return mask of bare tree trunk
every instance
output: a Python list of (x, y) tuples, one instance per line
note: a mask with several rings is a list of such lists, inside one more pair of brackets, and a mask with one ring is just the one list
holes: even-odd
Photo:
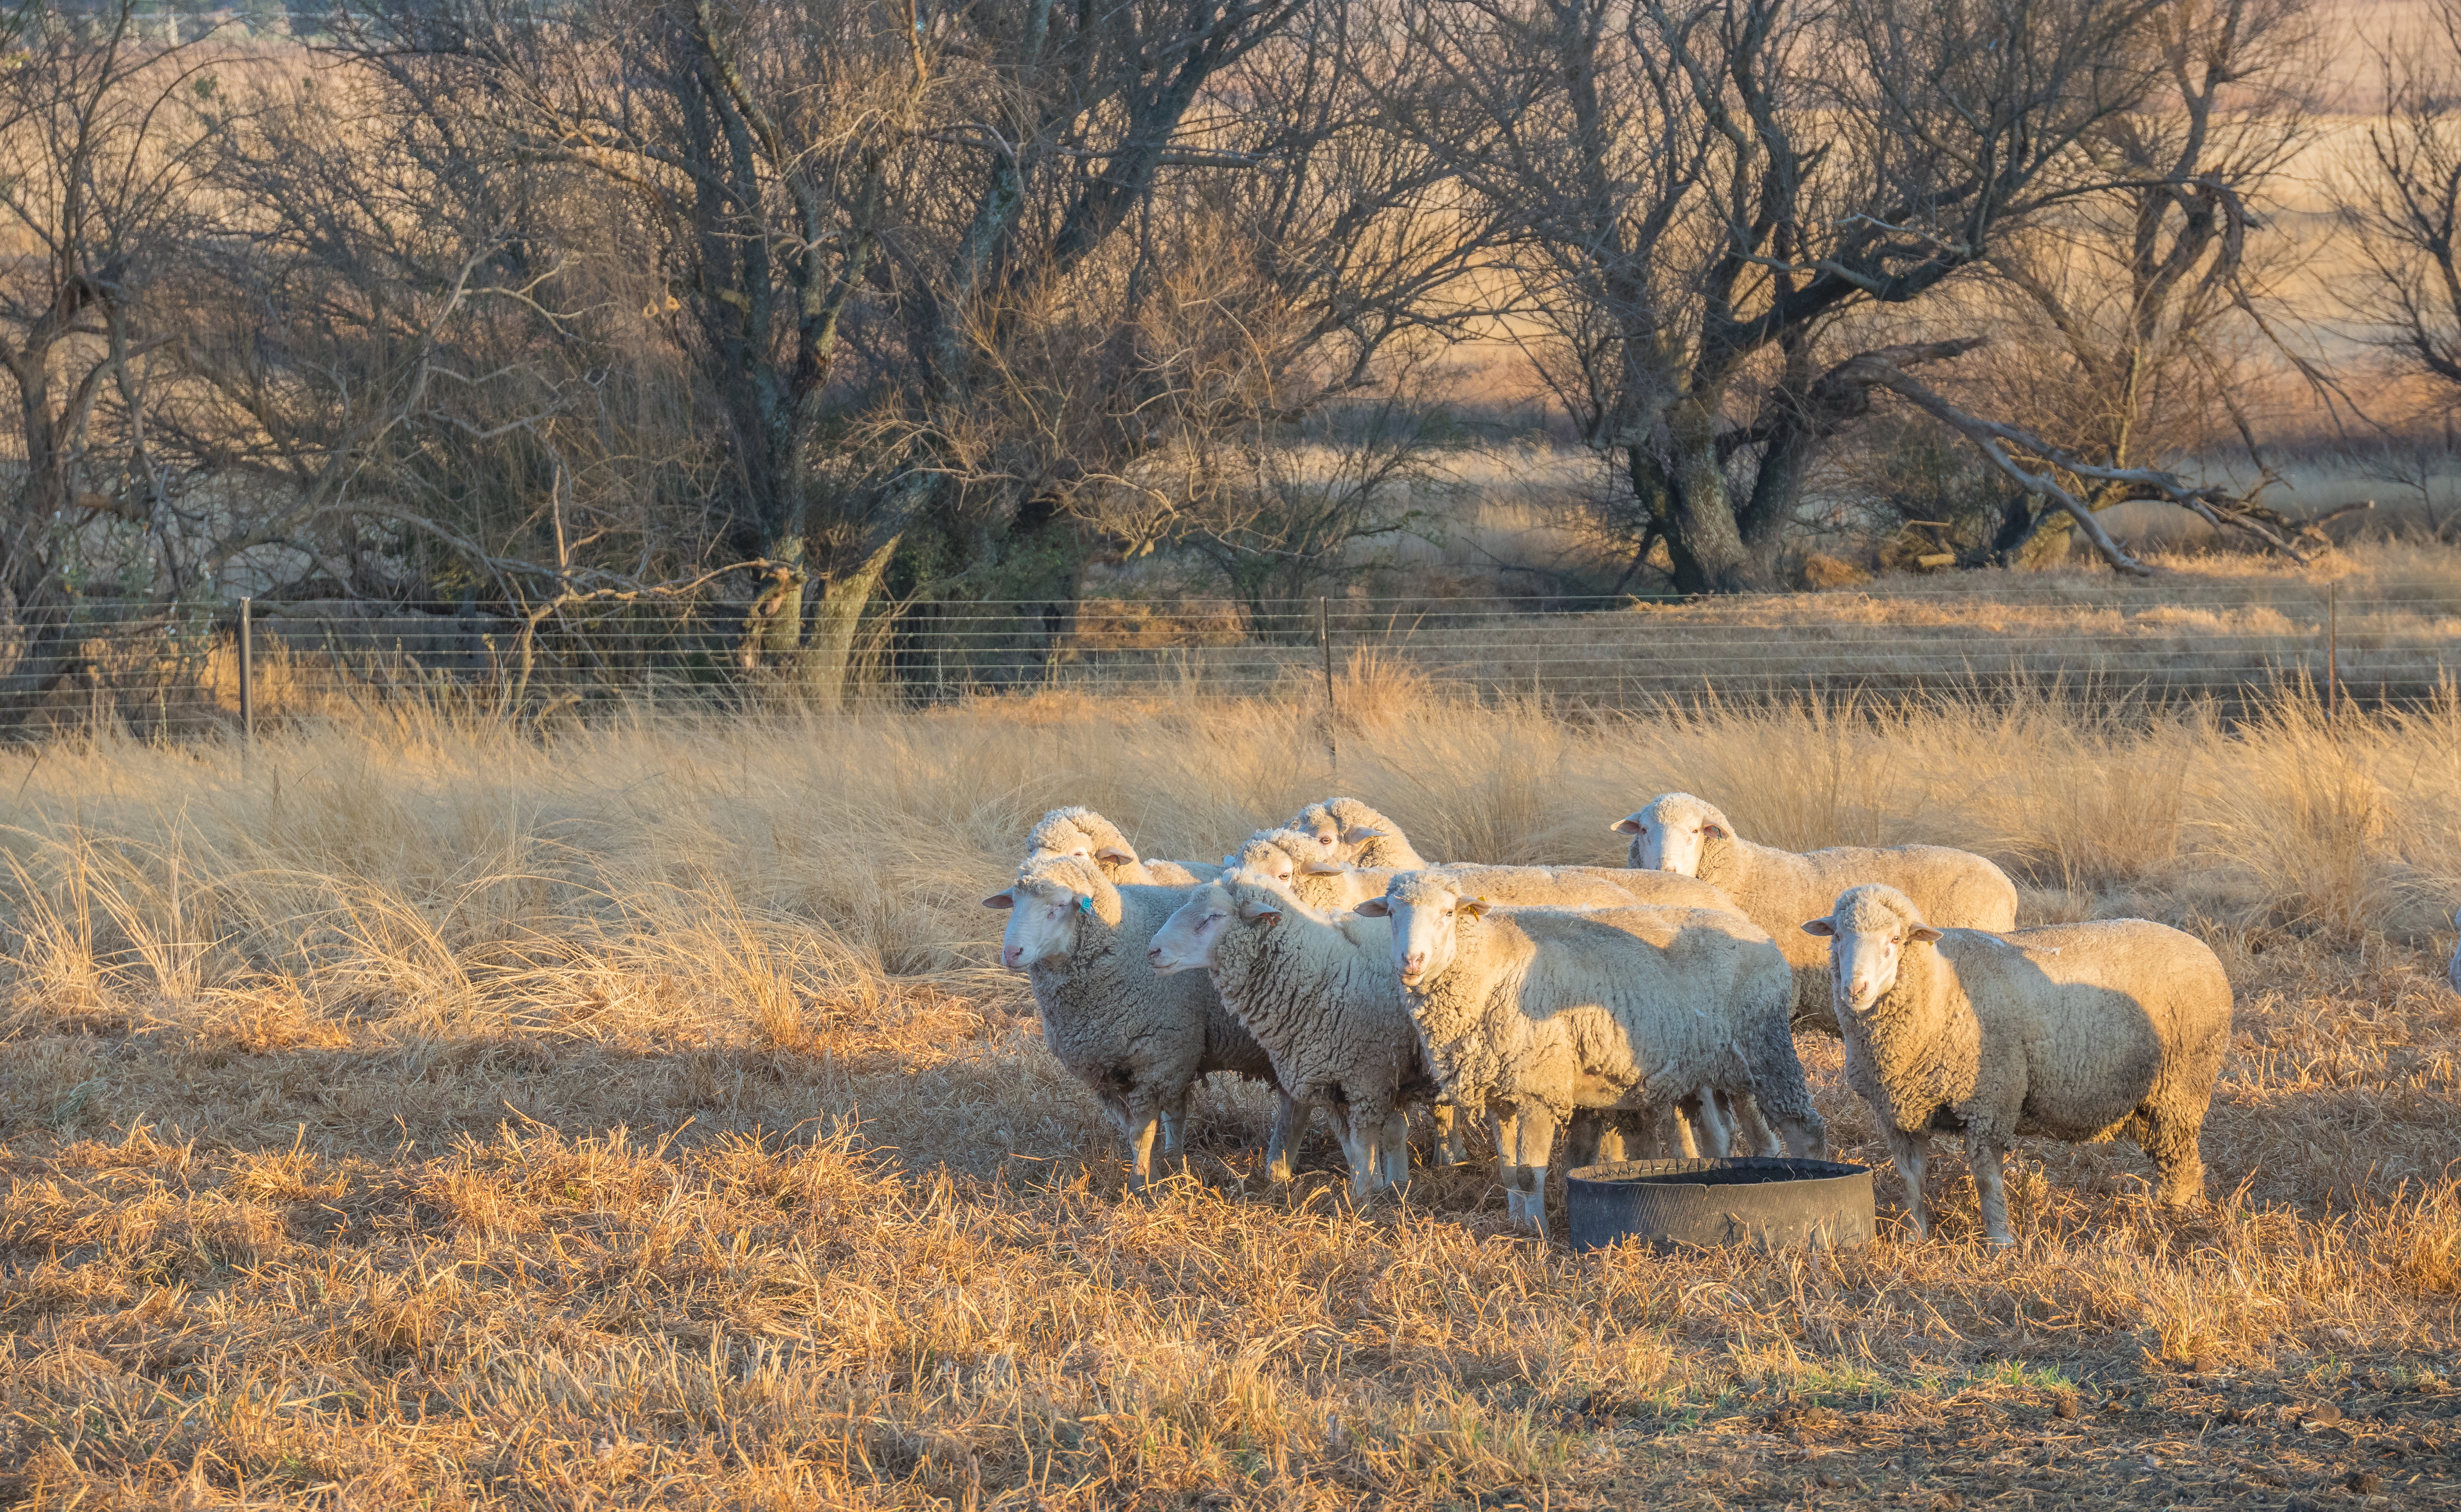
[(798, 680), (808, 707), (819, 713), (835, 713), (844, 708), (852, 648), (862, 612), (882, 579), (903, 537), (901, 533), (887, 540), (855, 571), (823, 586), (823, 599), (814, 608), (809, 633), (796, 662)]
[(1735, 516), (1718, 441), (1716, 406), (1687, 394), (1668, 414), (1673, 486), (1669, 502), (1670, 528), (1667, 533), (1675, 567), (1675, 586), (1686, 593), (1745, 592), (1761, 586), (1756, 561), (1745, 545)]

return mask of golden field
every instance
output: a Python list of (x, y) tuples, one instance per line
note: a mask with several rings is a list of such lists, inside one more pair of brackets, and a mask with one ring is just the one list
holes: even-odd
[[(1513, 703), (1461, 704), (1367, 669), (1348, 683), (1335, 772), (1313, 706), (1047, 695), (831, 720), (650, 722), (545, 735), (382, 706), (291, 728), (256, 750), (93, 737), (2, 751), (6, 1039), (0, 1039), (0, 1501), (28, 1507), (1312, 1507), (2437, 1505), (2461, 1501), (2461, 1005), (2443, 976), (2461, 884), (2461, 697), (2339, 719), (2288, 694), (2255, 717), (2035, 697), (1832, 712), (1785, 705), (1577, 719)], [(2025, 884), (2025, 923), (2142, 912), (2211, 941), (2239, 992), (2235, 1045), (2205, 1137), (2213, 1206), (2182, 1220), (2153, 1210), (2133, 1148), (2021, 1143), (2010, 1182), (2019, 1246), (1987, 1250), (1958, 1160), (1936, 1161), (1943, 1238), (1917, 1245), (1893, 1227), (1896, 1180), (1882, 1172), (1883, 1237), (1844, 1254), (1576, 1255), (1509, 1235), (1487, 1165), (1421, 1170), (1404, 1201), (1352, 1211), (1322, 1131), (1291, 1190), (1257, 1181), (1265, 1099), (1232, 1085), (1202, 1097), (1186, 1178), (1133, 1198), (1097, 1106), (1043, 1051), (1023, 983), (992, 966), (1000, 916), (980, 908), (1043, 808), (1089, 803), (1156, 855), (1202, 856), (1335, 790), (1376, 802), (1433, 856), (1615, 862), (1614, 818), (1675, 786), (1719, 800), (1747, 836), (1790, 846), (1922, 840), (1982, 850)], [(1848, 1159), (1885, 1163), (1830, 1041), (1804, 1042), (1817, 1097)]]

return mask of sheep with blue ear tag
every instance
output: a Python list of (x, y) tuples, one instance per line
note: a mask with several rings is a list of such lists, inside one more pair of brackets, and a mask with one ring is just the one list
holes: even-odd
[[(1157, 1134), (1165, 1160), (1182, 1155), (1187, 1104), (1194, 1084), (1209, 1073), (1229, 1072), (1272, 1083), (1272, 1061), (1226, 1008), (1204, 976), (1161, 977), (1145, 955), (1154, 932), (1186, 899), (1188, 888), (1112, 884), (1089, 859), (1066, 855), (1029, 862), (1012, 885), (983, 900), (986, 907), (1009, 911), (1000, 954), (1002, 966), (1026, 973), (1039, 1010), (1045, 1041), (1058, 1059), (1100, 1098), (1129, 1143), (1135, 1185), (1153, 1176)], [(1268, 1165), (1287, 1171), (1295, 1106), (1282, 1095), (1268, 1142)]]

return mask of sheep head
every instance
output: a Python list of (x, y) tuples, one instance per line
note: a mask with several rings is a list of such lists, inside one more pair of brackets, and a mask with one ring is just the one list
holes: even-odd
[(1213, 968), (1221, 943), (1236, 927), (1263, 928), (1281, 923), (1291, 901), (1271, 879), (1259, 873), (1233, 869), (1218, 881), (1199, 885), (1185, 904), (1166, 920), (1150, 941), (1147, 957), (1158, 975)]
[(1379, 815), (1359, 799), (1338, 796), (1306, 807), (1285, 826), (1312, 839), (1317, 860), (1355, 862), (1365, 841), (1390, 833)]
[(1313, 863), (1317, 845), (1313, 836), (1298, 830), (1285, 827), (1256, 831), (1237, 848), (1223, 859), (1226, 869), (1258, 872), (1288, 887), (1305, 863)]
[(1029, 863), (1041, 859), (1072, 857), (1087, 860), (1100, 867), (1105, 877), (1113, 877), (1121, 867), (1137, 864), (1139, 857), (1118, 827), (1090, 809), (1079, 806), (1050, 810), (1028, 833), (1025, 861)]
[(1461, 927), (1482, 916), (1487, 906), (1482, 898), (1466, 898), (1437, 873), (1422, 871), (1398, 874), (1392, 879), (1383, 897), (1363, 902), (1356, 911), (1364, 916), (1388, 918), (1391, 922), (1391, 947), (1398, 974), (1404, 988), (1423, 991), (1443, 974), (1458, 954)]
[(1612, 830), (1633, 837), (1627, 863), (1634, 868), (1668, 871), (1690, 877), (1701, 877), (1704, 854), (1713, 841), (1731, 840), (1733, 829), (1721, 810), (1702, 799), (1683, 792), (1658, 795), (1647, 805), (1611, 825)]
[(1830, 939), (1833, 994), (1852, 1012), (1871, 1012), (1894, 987), (1905, 951), (1938, 941), (1942, 932), (1926, 925), (1914, 901), (1895, 888), (1876, 884), (1859, 885), (1840, 894), (1830, 916), (1806, 922), (1802, 926), (1807, 933)]
[(1027, 862), (1011, 886), (983, 899), (983, 906), (1010, 911), (1003, 936), (1001, 961), (1007, 969), (1021, 970), (1070, 957), (1084, 921), (1093, 919), (1115, 928), (1122, 918), (1120, 894), (1088, 859), (1064, 855)]

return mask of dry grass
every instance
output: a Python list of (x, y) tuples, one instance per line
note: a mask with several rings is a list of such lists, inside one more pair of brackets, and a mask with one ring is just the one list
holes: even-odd
[[(322, 725), (258, 752), (98, 742), (6, 753), (0, 1246), (0, 1494), (24, 1506), (1479, 1506), (2169, 1503), (2271, 1507), (2375, 1494), (2421, 1506), (2460, 1497), (2461, 1216), (2461, 1002), (2442, 984), (2440, 918), (2461, 890), (2461, 703), (2327, 723), (2296, 703), (2254, 723), (2108, 714), (2046, 701), (1836, 717), (1775, 709), (1583, 723), (1434, 701), (1405, 668), (1360, 657), (1335, 777), (1311, 714), (1267, 703), (1128, 705), (1061, 696), (833, 723), (620, 729), (533, 741), (425, 716)], [(1128, 1201), (1091, 1100), (1053, 1068), (1018, 983), (990, 968), (995, 917), (976, 906), (1042, 807), (1090, 802), (1157, 854), (1200, 854), (1337, 786), (1391, 811), (1431, 854), (1612, 861), (1607, 820), (1677, 784), (1716, 797), (1748, 832), (1790, 844), (1926, 839), (1981, 847), (2023, 874), (2032, 919), (2149, 912), (2211, 939), (2241, 992), (2236, 1047), (2206, 1139), (2216, 1205), (2185, 1221), (2151, 1209), (2135, 1151), (2025, 1144), (2012, 1186), (2022, 1245), (2003, 1255), (1977, 1246), (1970, 1187), (1949, 1180), (1943, 1238), (1824, 1256), (1572, 1254), (1511, 1238), (1478, 1170), (1424, 1172), (1403, 1204), (1349, 1211), (1321, 1135), (1295, 1192), (1255, 1182), (1260, 1099), (1227, 1086), (1203, 1098), (1191, 1179)], [(1808, 1048), (1831, 1131), (1866, 1161), (1873, 1133), (1825, 1042)]]

